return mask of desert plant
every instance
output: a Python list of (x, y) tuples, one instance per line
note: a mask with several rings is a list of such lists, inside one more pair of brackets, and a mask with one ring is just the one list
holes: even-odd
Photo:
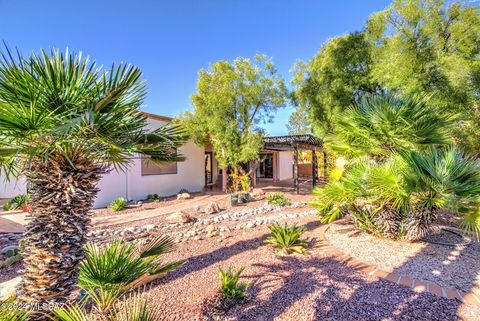
[(5, 321), (25, 321), (28, 319), (29, 315), (30, 314), (26, 311), (18, 308), (15, 308), (9, 307), (10, 303), (5, 303), (1, 301), (0, 302), (0, 320)]
[(269, 204), (281, 206), (283, 207), (284, 206), (290, 205), (290, 201), (286, 198), (282, 192), (275, 192), (271, 193), (268, 193), (266, 196), (267, 201)]
[(87, 291), (87, 295), (94, 301), (99, 309), (103, 311), (109, 310), (113, 303), (127, 291), (149, 282), (174, 269), (181, 265), (183, 262), (175, 262), (167, 264), (161, 264), (160, 256), (165, 253), (172, 250), (174, 246), (174, 242), (170, 237), (162, 236), (137, 245), (123, 242), (119, 240), (111, 242), (102, 247), (91, 243), (87, 244), (86, 249), (86, 258), (80, 265), (79, 280), (78, 278), (79, 286)]
[(161, 201), (162, 197), (161, 197), (157, 194), (150, 194), (147, 196), (147, 200), (160, 201)]
[(82, 55), (69, 52), (63, 53), (57, 50), (46, 51), (26, 57), (10, 52), (7, 47), (0, 57), (0, 169), (7, 174), (26, 177), (33, 211), (24, 235), (25, 245), (21, 250), (25, 266), (22, 283), (19, 288), (19, 298), (24, 302), (52, 302), (65, 300), (76, 283), (78, 266), (83, 257), (90, 211), (98, 191), (97, 185), (103, 174), (112, 169), (125, 169), (132, 160), (134, 155), (141, 155), (152, 161), (161, 163), (184, 160), (174, 152), (187, 140), (184, 131), (175, 125), (166, 125), (153, 131), (148, 129), (146, 116), (139, 111), (146, 92), (141, 72), (138, 68), (126, 65), (113, 66), (108, 70), (104, 70)]
[(127, 201), (125, 198), (121, 197), (117, 198), (110, 203), (108, 207), (113, 211), (115, 212), (120, 211), (126, 208), (127, 206)]
[(292, 252), (302, 254), (307, 252), (307, 241), (301, 239), (302, 234), (307, 230), (302, 226), (298, 226), (295, 224), (290, 226), (286, 223), (282, 226), (277, 223), (273, 223), (268, 227), (272, 233), (265, 241), (265, 243), (270, 244), (277, 248), (281, 249), (285, 254), (289, 254)]
[(10, 202), (6, 202), (8, 203), (4, 203), (2, 207), (4, 211), (9, 211), (13, 209), (14, 209), (14, 205)]
[(220, 268), (219, 274), (220, 284), (220, 293), (222, 293), (225, 298), (235, 300), (244, 298), (247, 294), (248, 283), (242, 282), (239, 281), (242, 274), (245, 268), (240, 268), (237, 270), (231, 267), (226, 270)]
[(317, 207), (324, 222), (330, 222), (348, 213), (353, 216), (358, 227), (371, 233), (391, 238), (403, 237), (409, 240), (416, 240), (429, 233), (431, 225), (435, 220), (440, 209), (445, 209), (464, 217), (462, 225), (467, 232), (480, 236), (480, 213), (478, 213), (480, 192), (480, 162), (454, 148), (445, 146), (437, 147), (448, 142), (449, 119), (445, 119), (426, 104), (427, 100), (414, 97), (401, 98), (387, 94), (372, 98), (364, 98), (358, 107), (347, 111), (344, 117), (338, 124), (335, 134), (327, 140), (330, 148), (338, 154), (350, 158), (350, 163), (345, 171), (336, 179), (331, 179), (325, 186), (313, 190), (317, 200), (311, 203)]
[(10, 202), (14, 207), (16, 209), (20, 209), (25, 205), (29, 204), (30, 203), (30, 199), (28, 195), (26, 194), (22, 194), (14, 196)]
[(83, 304), (70, 305), (57, 309), (53, 310), (53, 320), (62, 321), (154, 321), (161, 320), (159, 309), (153, 308), (148, 303), (147, 299), (141, 297), (141, 292), (137, 292), (121, 301), (116, 301), (112, 310), (107, 312), (92, 311), (88, 313)]

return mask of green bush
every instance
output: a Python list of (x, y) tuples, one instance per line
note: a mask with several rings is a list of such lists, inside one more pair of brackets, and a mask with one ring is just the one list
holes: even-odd
[(120, 211), (126, 208), (127, 204), (127, 201), (123, 197), (119, 197), (113, 201), (112, 202), (108, 207), (113, 211), (115, 212)]
[(266, 196), (266, 198), (268, 203), (274, 205), (285, 206), (290, 205), (290, 201), (286, 198), (285, 197), (283, 193), (279, 192), (275, 192), (273, 193), (268, 193)]
[(181, 188), (179, 192), (178, 193), (178, 194), (189, 193), (188, 189), (185, 188)]
[(0, 320), (5, 321), (26, 321), (30, 314), (26, 311), (21, 309), (12, 308), (11, 305), (15, 304), (14, 303), (15, 298), (11, 297), (13, 298), (10, 298), (5, 301), (0, 301)]
[(127, 291), (150, 281), (159, 276), (176, 268), (182, 264), (182, 262), (175, 262), (166, 264), (162, 264), (160, 260), (160, 256), (165, 253), (171, 251), (174, 247), (174, 242), (170, 237), (164, 236), (160, 236), (148, 242), (136, 245), (128, 243), (123, 243), (119, 240), (111, 242), (101, 247), (91, 243), (87, 244), (86, 249), (86, 258), (80, 265), (78, 282), (79, 286), (87, 292), (87, 297), (96, 303), (99, 310), (106, 311)]
[(241, 268), (236, 271), (231, 267), (226, 270), (220, 269), (219, 275), (220, 281), (220, 291), (224, 296), (226, 298), (235, 300), (244, 298), (247, 294), (248, 283), (243, 282), (239, 282), (240, 277), (244, 270), (244, 268)]
[(14, 197), (13, 197), (11, 201), (3, 205), (3, 210), (7, 211), (15, 209), (21, 209), (23, 205), (25, 205), (29, 204), (30, 200), (29, 196), (26, 194), (21, 194)]
[(147, 200), (158, 201), (159, 201), (163, 198), (161, 197), (157, 194), (150, 194), (147, 196)]
[(97, 320), (120, 321), (154, 321), (161, 320), (161, 310), (153, 308), (148, 304), (146, 299), (140, 297), (140, 293), (136, 292), (124, 301), (115, 303), (113, 310), (108, 312), (104, 311), (99, 311), (94, 308), (89, 314), (82, 305), (79, 304), (66, 306), (59, 309), (56, 309), (52, 312), (59, 321), (85, 321), (94, 319)]
[(14, 206), (13, 205), (12, 203), (8, 202), (4, 204), (3, 205), (2, 207), (4, 211), (8, 211), (12, 210)]
[(279, 248), (283, 250), (285, 254), (289, 254), (292, 252), (303, 254), (303, 253), (307, 252), (307, 241), (300, 239), (302, 235), (305, 231), (305, 227), (301, 226), (294, 225), (290, 226), (286, 223), (282, 226), (277, 223), (274, 223), (268, 227), (273, 235), (268, 237), (265, 241), (265, 243), (273, 245), (275, 248)]

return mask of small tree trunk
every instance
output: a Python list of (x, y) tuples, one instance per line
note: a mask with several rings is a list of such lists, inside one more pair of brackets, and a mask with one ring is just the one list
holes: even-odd
[(105, 170), (87, 160), (73, 160), (73, 165), (64, 158), (60, 156), (51, 158), (47, 161), (39, 160), (34, 162), (27, 173), (27, 177), (33, 210), (30, 215), (31, 220), (28, 224), (21, 243), (21, 253), (24, 258), (24, 269), (21, 283), (19, 289), (19, 300), (26, 303), (42, 303), (65, 302), (76, 284), (77, 276), (77, 266), (84, 257), (84, 247), (87, 229), (90, 221), (89, 214), (98, 191), (96, 186)]

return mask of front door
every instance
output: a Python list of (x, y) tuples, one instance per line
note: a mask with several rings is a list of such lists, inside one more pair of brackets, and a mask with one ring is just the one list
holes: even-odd
[(273, 156), (272, 152), (267, 154), (262, 154), (261, 156), (258, 173), (258, 177), (261, 178), (273, 178)]

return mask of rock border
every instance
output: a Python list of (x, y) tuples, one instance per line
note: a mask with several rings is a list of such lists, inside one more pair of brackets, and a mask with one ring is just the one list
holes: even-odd
[(368, 263), (362, 262), (344, 253), (332, 245), (325, 237), (325, 233), (333, 223), (329, 223), (320, 227), (317, 246), (325, 253), (330, 254), (338, 258), (340, 262), (344, 263), (348, 266), (369, 276), (384, 280), (413, 289), (417, 293), (427, 292), (443, 298), (451, 299), (455, 299), (466, 304), (480, 306), (480, 297), (472, 292), (467, 293), (452, 287), (442, 287), (433, 282), (416, 279), (396, 272), (388, 272)]

